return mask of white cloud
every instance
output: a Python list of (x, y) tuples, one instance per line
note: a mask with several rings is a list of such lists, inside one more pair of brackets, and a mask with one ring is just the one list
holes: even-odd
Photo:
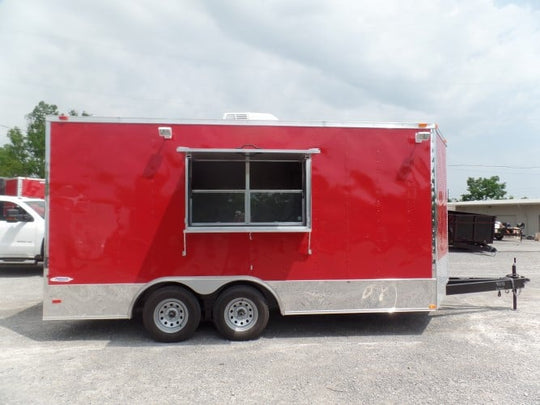
[[(229, 1), (82, 1), (76, 3), (60, 0), (46, 2), (5, 0), (0, 2), (0, 125), (25, 127), (24, 116), (41, 100), (58, 105), (63, 112), (73, 108), (99, 115), (199, 118), (219, 118), (224, 111), (244, 110), (272, 112), (282, 119), (408, 121), (438, 121), (449, 142), (449, 164), (473, 163), (535, 166), (540, 150), (538, 135), (540, 128), (540, 12), (533, 1), (457, 0), (381, 1), (375, 0)], [(449, 191), (455, 198), (464, 192), (467, 176), (509, 175), (508, 190), (517, 196), (540, 197), (540, 170), (522, 171), (520, 177), (502, 169), (449, 166)], [(8, 129), (0, 126), (0, 138)]]

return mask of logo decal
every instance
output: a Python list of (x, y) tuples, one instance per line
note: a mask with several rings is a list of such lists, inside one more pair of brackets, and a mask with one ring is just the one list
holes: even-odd
[(74, 279), (70, 277), (61, 276), (59, 277), (55, 277), (50, 279), (50, 281), (54, 282), (67, 283), (72, 281)]

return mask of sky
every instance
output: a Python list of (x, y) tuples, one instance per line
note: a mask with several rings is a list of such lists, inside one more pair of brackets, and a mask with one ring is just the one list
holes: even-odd
[(540, 198), (540, 0), (191, 0), (79, 0), (0, 0), (0, 144), (6, 142), (9, 128), (26, 128), (25, 116), (41, 101), (58, 106), (60, 112), (85, 111), (95, 116), (185, 119), (220, 119), (224, 112), (266, 112), (288, 121), (311, 121), (436, 122), (447, 140), (448, 184), (450, 198), (458, 198), (467, 191), (466, 178), (499, 176), (511, 197)]

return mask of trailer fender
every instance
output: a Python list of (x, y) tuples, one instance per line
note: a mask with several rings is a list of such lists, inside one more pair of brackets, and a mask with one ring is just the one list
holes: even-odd
[(269, 299), (274, 301), (280, 312), (283, 316), (283, 306), (279, 296), (273, 288), (261, 279), (254, 277), (246, 276), (202, 277), (165, 277), (156, 279), (142, 286), (134, 297), (130, 306), (130, 313), (132, 318), (136, 308), (144, 301), (146, 296), (157, 289), (170, 285), (178, 285), (189, 289), (200, 298), (214, 295), (227, 288), (234, 285), (250, 285), (255, 287)]

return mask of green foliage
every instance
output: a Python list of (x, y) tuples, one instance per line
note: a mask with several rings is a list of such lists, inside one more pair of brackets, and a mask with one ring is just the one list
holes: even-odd
[[(57, 106), (40, 101), (33, 111), (25, 117), (28, 123), (25, 135), (18, 127), (10, 129), (8, 133), (9, 142), (0, 148), (0, 176), (9, 177), (17, 177), (15, 176), (45, 178), (45, 135), (46, 117), (49, 115), (60, 115)], [(79, 115), (75, 110), (71, 110), (69, 115), (76, 116)], [(87, 116), (90, 114), (83, 112), (82, 116)]]
[(9, 130), (7, 135), (10, 141), (11, 142), (0, 148), (0, 176), (11, 177), (22, 175), (21, 173), (27, 173), (24, 162), (27, 160), (27, 154), (25, 148), (24, 149), (25, 137), (19, 128), (16, 127)]
[(493, 176), (489, 178), (475, 178), (469, 177), (467, 180), (467, 185), (468, 193), (461, 195), (462, 201), (491, 200), (497, 200), (504, 199), (507, 193), (505, 189), (507, 184), (500, 182), (499, 176)]
[(28, 175), (33, 175), (42, 178), (45, 176), (45, 120), (47, 115), (58, 115), (58, 109), (56, 105), (49, 105), (42, 101), (41, 100), (31, 113), (26, 116), (28, 123), (25, 148), (27, 152), (28, 156), (26, 163), (28, 171)]

